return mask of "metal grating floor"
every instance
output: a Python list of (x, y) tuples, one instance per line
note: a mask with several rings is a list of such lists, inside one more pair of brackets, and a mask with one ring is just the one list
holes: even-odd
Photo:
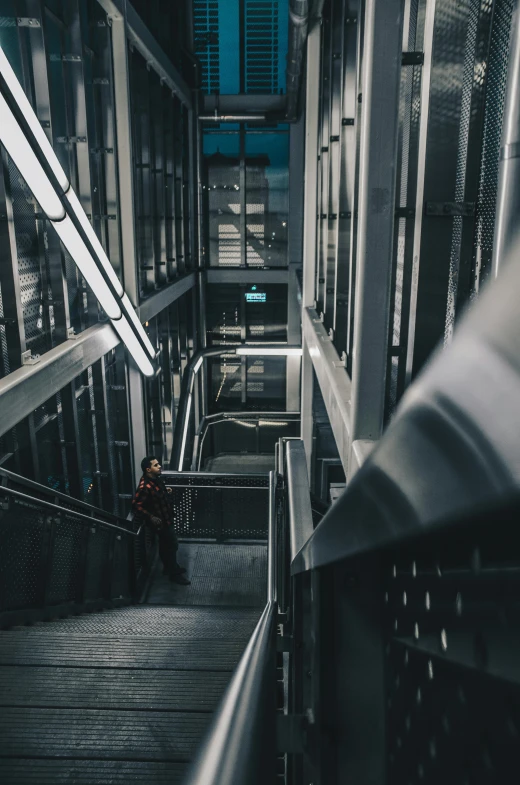
[(151, 596), (170, 593), (161, 606), (155, 605), (122, 608), (0, 631), (0, 781), (6, 785), (53, 785), (57, 783), (77, 783), (81, 785), (114, 785), (120, 783), (179, 785), (189, 763), (265, 605), (266, 546), (183, 545), (180, 560), (186, 564), (193, 585), (185, 588), (167, 582), (158, 565), (156, 585), (152, 585)]
[(162, 575), (162, 564), (157, 564), (152, 586), (147, 599), (149, 604), (193, 606), (233, 606), (263, 608), (266, 602), (267, 570), (267, 547), (262, 545), (252, 545), (212, 544), (208, 545), (184, 543), (179, 547), (178, 562), (187, 568), (187, 575), (192, 582), (190, 586), (183, 587), (170, 582), (167, 577)]

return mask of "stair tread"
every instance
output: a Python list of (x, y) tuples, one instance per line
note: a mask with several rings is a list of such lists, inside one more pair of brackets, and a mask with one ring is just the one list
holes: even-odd
[(4, 708), (0, 716), (0, 757), (64, 757), (150, 761), (189, 761), (210, 720), (210, 714), (181, 712), (175, 713), (166, 713), (143, 711), (122, 712), (117, 710), (68, 709), (48, 709), (34, 708), (29, 712), (24, 708)]
[(135, 709), (162, 711), (192, 711), (205, 712), (214, 710), (230, 678), (230, 672), (198, 671), (176, 671), (124, 670), (89, 668), (50, 668), (19, 666), (5, 666), (0, 668), (0, 706), (53, 707), (112, 709), (130, 710)]
[(79, 785), (111, 785), (131, 783), (135, 785), (180, 785), (187, 767), (186, 763), (169, 763), (135, 761), (48, 759), (34, 759), (14, 758), (12, 759), (0, 759), (0, 781), (5, 785), (59, 785), (63, 783)]
[(179, 640), (164, 637), (158, 638), (125, 636), (79, 635), (45, 635), (29, 632), (5, 631), (0, 636), (0, 665), (46, 665), (79, 666), (109, 668), (146, 668), (172, 670), (233, 670), (245, 646), (245, 641), (213, 639)]

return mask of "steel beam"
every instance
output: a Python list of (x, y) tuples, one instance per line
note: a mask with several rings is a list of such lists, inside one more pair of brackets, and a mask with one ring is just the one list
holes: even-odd
[(403, 26), (403, 0), (367, 0), (365, 11), (365, 26), (362, 77), (362, 101), (360, 164), (360, 191), (358, 225), (358, 246), (356, 278), (352, 375), (352, 440), (378, 440), (383, 429), (387, 366), (396, 182), (399, 99)]
[(90, 366), (119, 344), (119, 338), (110, 324), (99, 324), (88, 329), (72, 340), (68, 340), (41, 356), (37, 364), (19, 368), (0, 380), (0, 435), (4, 434), (77, 377)]
[(137, 309), (141, 322), (149, 321), (192, 288), (195, 286), (195, 273), (188, 273), (157, 292), (157, 293), (144, 300)]
[(351, 399), (351, 383), (344, 365), (340, 360), (332, 342), (315, 310), (311, 308), (304, 308), (302, 315), (302, 325), (304, 342), (311, 358), (314, 369), (323, 397), (341, 462), (346, 473), (347, 472), (350, 443), (351, 423), (350, 403)]
[(203, 104), (202, 111), (206, 114), (217, 112), (218, 115), (240, 115), (246, 113), (263, 114), (284, 112), (286, 101), (285, 95), (272, 95), (240, 94), (238, 95), (207, 95), (203, 96)]
[(160, 47), (131, 4), (126, 0), (97, 0), (113, 22), (126, 21), (127, 35), (129, 40), (164, 82), (172, 91), (187, 107), (191, 109), (191, 92), (188, 85)]
[(207, 284), (222, 283), (250, 284), (254, 283), (271, 284), (288, 284), (288, 270), (284, 268), (280, 269), (256, 269), (232, 268), (218, 269), (207, 269)]

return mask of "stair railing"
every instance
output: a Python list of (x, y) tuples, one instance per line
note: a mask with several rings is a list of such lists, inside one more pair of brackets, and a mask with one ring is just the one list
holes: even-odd
[(0, 621), (0, 625), (7, 626), (116, 605), (127, 604), (140, 596), (151, 568), (153, 549), (145, 527), (95, 507), (5, 470), (0, 470)]

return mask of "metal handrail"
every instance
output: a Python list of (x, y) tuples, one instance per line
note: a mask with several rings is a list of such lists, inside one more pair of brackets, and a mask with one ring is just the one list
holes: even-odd
[(275, 735), (275, 650), (277, 612), (276, 589), (276, 545), (277, 541), (276, 502), (276, 474), (270, 471), (269, 479), (268, 601), (217, 710), (204, 740), (185, 780), (184, 785), (228, 785), (232, 782), (250, 785), (258, 785), (274, 781), (275, 775), (276, 740)]
[(97, 525), (135, 537), (139, 535), (143, 527), (143, 523), (135, 532), (117, 525), (77, 512), (29, 495), (4, 486), (0, 486), (0, 496), (5, 493), (35, 505), (42, 506), (60, 513), (65, 513), (79, 520), (78, 522), (88, 526)]
[[(232, 783), (247, 785), (274, 782), (275, 772), (275, 658), (276, 604), (270, 601), (266, 606), (217, 710), (196, 758), (183, 785), (228, 785)], [(266, 732), (272, 734), (272, 738), (266, 743)]]
[(310, 493), (308, 481), (307, 465), (304, 445), (302, 440), (288, 440), (286, 444), (286, 466), (288, 501), (289, 515), (288, 514), (290, 551), (290, 562), (292, 563), (296, 556), (314, 532)]
[(259, 411), (244, 411), (242, 412), (220, 412), (210, 415), (204, 416), (201, 420), (194, 438), (191, 467), (193, 471), (200, 471), (200, 466), (204, 442), (210, 426), (218, 424), (225, 421), (256, 420), (267, 419), (275, 420), (278, 418), (287, 420), (291, 422), (300, 419), (300, 412), (281, 412)]
[[(54, 498), (61, 499), (66, 502), (90, 511), (93, 514), (102, 515), (122, 523), (127, 520), (113, 513), (109, 512), (57, 490), (55, 490), (47, 486), (19, 475), (6, 469), (0, 468), (0, 478), (3, 477), (16, 483), (38, 491)], [(0, 488), (4, 488), (7, 486), (1, 485)]]

